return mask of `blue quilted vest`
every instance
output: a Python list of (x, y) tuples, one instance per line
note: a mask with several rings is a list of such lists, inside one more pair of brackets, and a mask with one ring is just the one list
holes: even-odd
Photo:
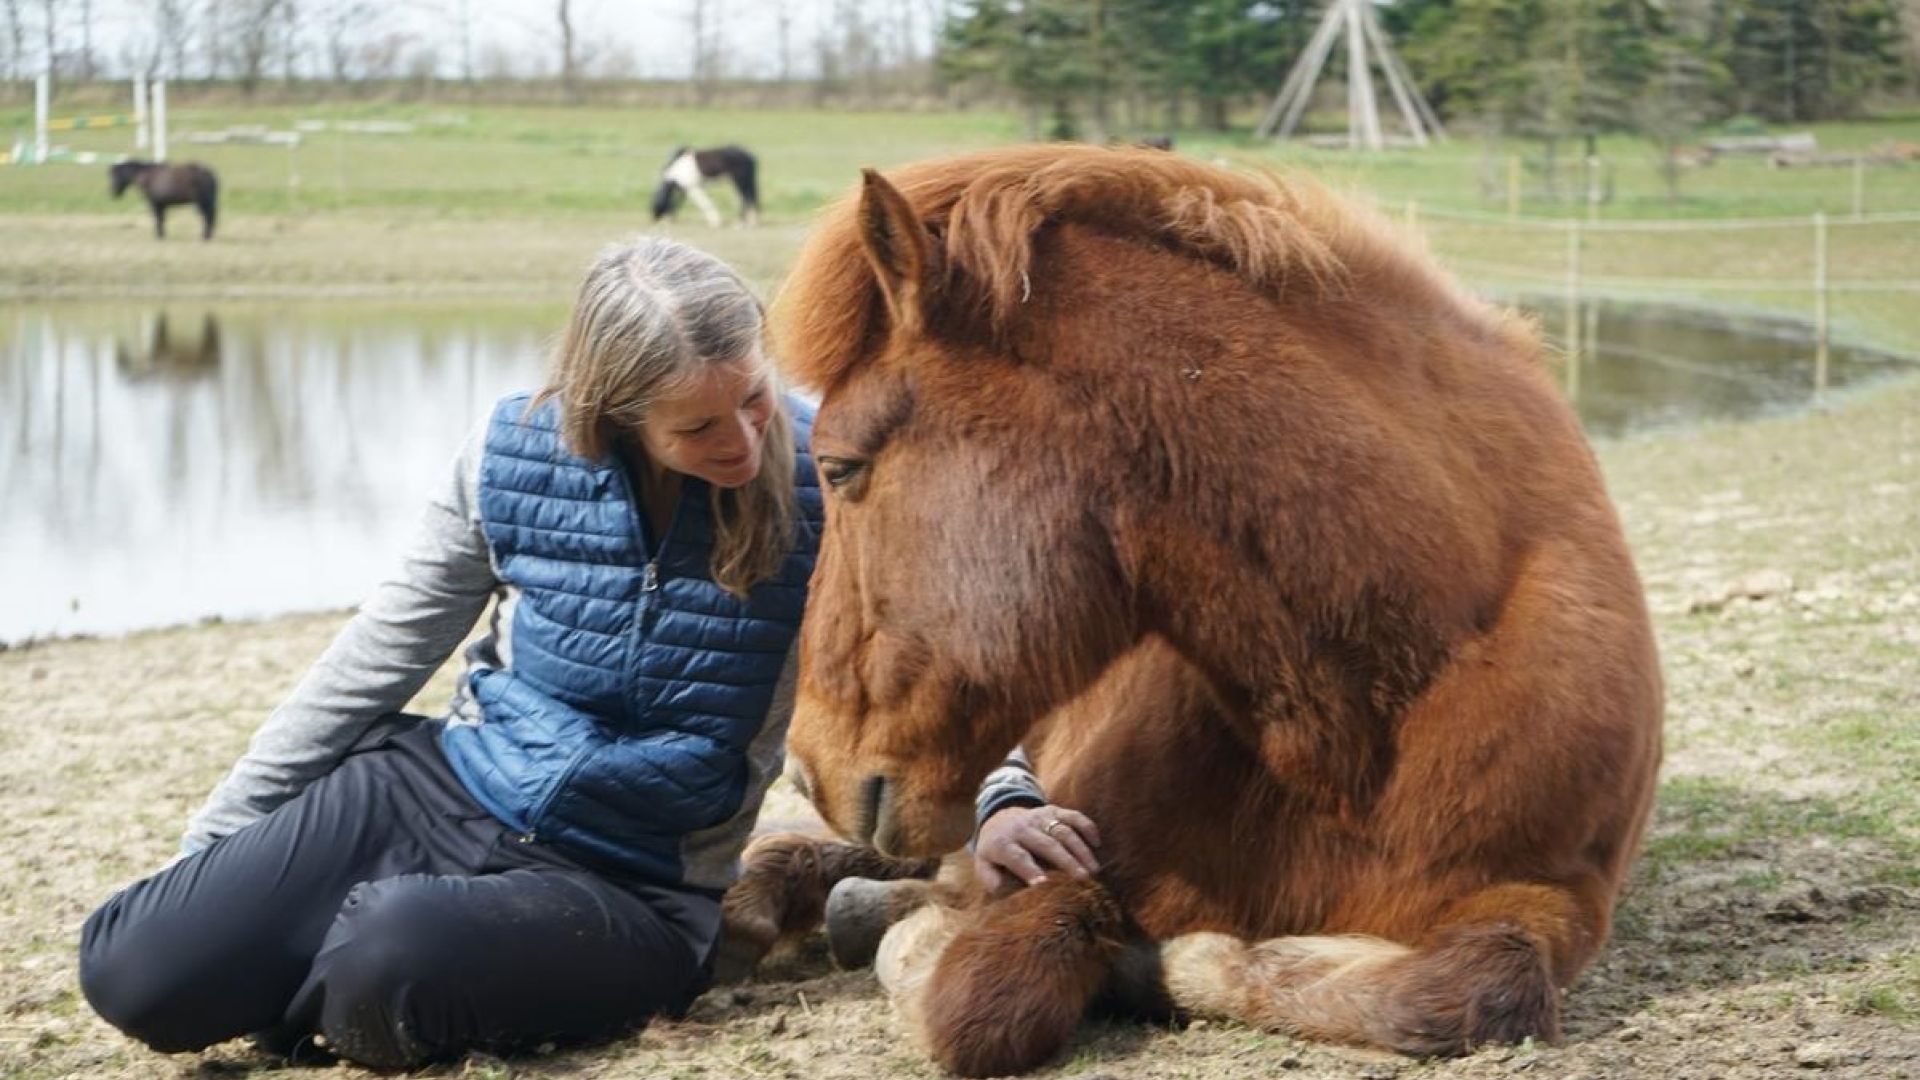
[(667, 535), (651, 551), (632, 479), (619, 461), (595, 462), (571, 454), (557, 430), (558, 404), (549, 401), (529, 414), (522, 393), (502, 399), (491, 416), (478, 481), (479, 514), (502, 579), (518, 588), (507, 668), (474, 671), (469, 684), (485, 722), (447, 725), (442, 744), (453, 768), (476, 799), (509, 827), (586, 861), (666, 884), (681, 881), (680, 846), (686, 834), (728, 821), (741, 807), (747, 783), (747, 748), (764, 723), (800, 620), (819, 541), (823, 505), (808, 447), (813, 409), (789, 397), (795, 432), (798, 509), (795, 544), (774, 578), (757, 585), (743, 601), (712, 582), (709, 565), (713, 541), (709, 484), (688, 476)]

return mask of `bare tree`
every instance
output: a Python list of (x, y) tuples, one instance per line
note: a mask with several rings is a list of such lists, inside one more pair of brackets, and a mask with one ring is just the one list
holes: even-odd
[(893, 19), (895, 35), (894, 52), (892, 62), (895, 67), (904, 67), (916, 57), (913, 0), (895, 0), (893, 6)]
[(471, 0), (459, 0), (458, 13), (460, 27), (461, 61), (461, 78), (471, 96), (475, 82), (475, 64)]
[(432, 44), (427, 42), (419, 42), (414, 44), (410, 52), (405, 55), (403, 62), (403, 71), (409, 81), (425, 84), (433, 80), (439, 68), (440, 60), (438, 52)]
[(717, 78), (718, 57), (714, 42), (719, 14), (717, 0), (688, 0), (688, 19), (691, 31), (692, 47), (690, 78), (696, 104), (703, 107), (711, 103)]
[(299, 39), (301, 26), (299, 14), (300, 10), (297, 0), (285, 0), (281, 9), (275, 48), (279, 58), (283, 86), (291, 87), (295, 79), (297, 62), (300, 54)]
[(239, 69), (239, 82), (244, 95), (253, 97), (264, 72), (268, 58), (276, 40), (276, 30), (282, 14), (281, 9), (287, 0), (243, 0), (235, 6), (232, 40)]
[(326, 74), (333, 82), (346, 82), (355, 76), (362, 42), (370, 39), (378, 30), (378, 16), (386, 9), (374, 0), (329, 0), (320, 10), (317, 20), (326, 67)]
[(153, 7), (155, 41), (153, 55), (146, 72), (149, 77), (156, 77), (163, 69), (168, 75), (185, 76), (192, 35), (192, 15), (188, 0), (155, 0)]
[(777, 36), (779, 56), (779, 80), (783, 85), (791, 82), (792, 74), (791, 37), (791, 10), (788, 4), (777, 4), (776, 8), (777, 14)]
[(21, 0), (4, 0), (4, 9), (7, 20), (8, 44), (8, 76), (11, 79), (24, 76), (25, 60), (25, 26), (21, 11)]
[(410, 37), (402, 33), (389, 31), (371, 39), (357, 49), (356, 54), (361, 71), (365, 77), (376, 80), (390, 80), (399, 75), (405, 58), (412, 43)]
[(557, 11), (560, 33), (560, 78), (565, 96), (571, 102), (579, 99), (573, 24), (571, 20), (571, 0), (558, 0)]
[(210, 79), (217, 79), (224, 73), (227, 54), (227, 42), (224, 32), (225, 10), (231, 0), (207, 0), (203, 8), (200, 21), (202, 38), (201, 42), (205, 63), (205, 76)]
[(81, 40), (80, 53), (76, 60), (74, 67), (77, 77), (82, 80), (91, 81), (95, 74), (95, 65), (93, 45), (93, 0), (81, 0)]
[(43, 35), (44, 43), (44, 70), (48, 76), (50, 85), (57, 81), (58, 58), (57, 37), (57, 24), (55, 16), (55, 0), (42, 0)]
[(593, 77), (616, 80), (631, 80), (640, 76), (641, 64), (638, 56), (630, 44), (618, 40), (605, 43), (593, 51), (588, 68)]
[(835, 47), (838, 54), (838, 68), (848, 76), (857, 77), (866, 96), (870, 99), (876, 95), (878, 74), (881, 63), (881, 45), (878, 34), (879, 24), (869, 20), (863, 0), (835, 0), (833, 11)]

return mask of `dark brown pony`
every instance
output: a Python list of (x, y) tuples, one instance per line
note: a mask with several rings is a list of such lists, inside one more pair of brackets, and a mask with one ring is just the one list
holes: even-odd
[[(1095, 995), (1422, 1055), (1559, 1033), (1559, 996), (1597, 951), (1650, 809), (1660, 751), (1662, 684), (1641, 588), (1589, 447), (1542, 370), (1542, 348), (1531, 326), (1463, 293), (1405, 235), (1316, 187), (1227, 172), (1157, 151), (1046, 147), (994, 151), (877, 174), (815, 229), (774, 308), (777, 352), (823, 396), (812, 447), (832, 494), (807, 619), (790, 753), (797, 779), (835, 830), (897, 858), (953, 851), (968, 839), (974, 788), (1015, 744), (1025, 744), (1054, 800), (1089, 813), (1104, 836), (1097, 881), (1057, 881), (964, 911), (928, 906), (892, 927), (877, 961), (883, 981), (938, 1061), (969, 1076), (1026, 1070), (1062, 1048)], [(806, 840), (763, 844), (729, 916), (801, 910), (775, 879)]]
[(203, 218), (203, 240), (211, 240), (216, 220), (218, 184), (214, 172), (197, 163), (166, 164), (129, 160), (114, 164), (110, 169), (111, 196), (119, 198), (130, 185), (138, 186), (147, 199), (154, 215), (157, 238), (164, 238), (165, 209), (173, 205), (194, 204)]

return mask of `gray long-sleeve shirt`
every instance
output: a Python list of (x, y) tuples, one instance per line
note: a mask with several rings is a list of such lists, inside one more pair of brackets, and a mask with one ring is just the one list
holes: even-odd
[[(477, 487), (486, 430), (482, 423), (456, 456), (449, 480), (430, 500), (421, 524), (394, 573), (375, 590), (283, 704), (274, 710), (254, 735), (247, 750), (188, 823), (181, 849), (192, 853), (271, 812), (332, 769), (381, 717), (404, 708), (471, 630), (491, 599), (498, 597), (488, 632), (466, 650), (467, 670), (511, 666), (511, 626), (519, 589), (501, 579), (479, 517)], [(681, 850), (687, 884), (723, 889), (735, 876), (738, 855), (749, 835), (767, 789), (782, 771), (785, 730), (792, 713), (797, 662), (790, 650), (768, 719), (748, 749), (748, 788), (740, 809), (730, 820), (684, 838)], [(448, 712), (449, 723), (484, 723), (463, 679)]]

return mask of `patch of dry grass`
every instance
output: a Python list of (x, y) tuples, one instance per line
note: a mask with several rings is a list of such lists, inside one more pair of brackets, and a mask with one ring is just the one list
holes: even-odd
[(675, 236), (722, 257), (767, 296), (797, 249), (803, 229), (799, 223), (713, 230), (694, 223), (651, 229), (643, 213), (564, 216), (543, 222), (520, 219), (461, 220), (416, 213), (238, 217), (223, 224), (215, 242), (202, 243), (184, 216), (172, 223), (177, 233), (162, 243), (151, 238), (150, 221), (137, 215), (28, 215), (0, 218), (7, 259), (0, 263), (0, 296), (31, 297), (266, 296), (375, 298), (501, 296), (534, 301), (570, 296), (592, 258), (604, 245), (645, 229)]

